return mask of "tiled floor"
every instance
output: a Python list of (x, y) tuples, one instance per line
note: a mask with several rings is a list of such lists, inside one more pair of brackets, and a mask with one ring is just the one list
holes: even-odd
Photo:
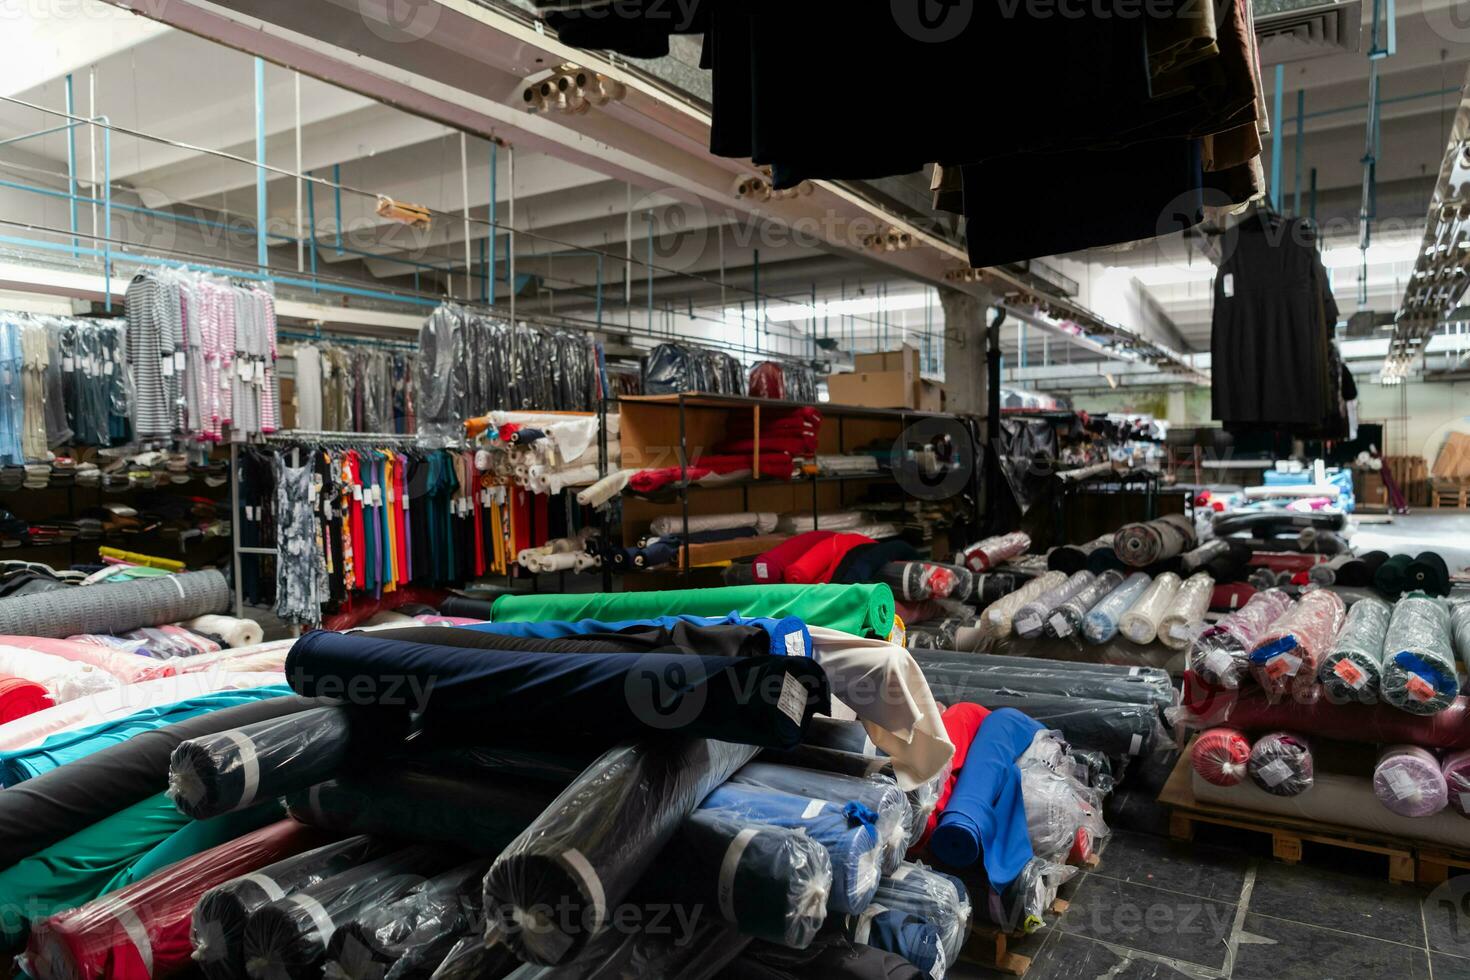
[[(1072, 905), (1056, 923), (1022, 943), (1018, 951), (1035, 957), (1026, 980), (1213, 980), (1218, 977), (1239, 980), (1470, 980), (1470, 875), (1434, 890), (1389, 884), (1383, 858), (1308, 844), (1303, 864), (1292, 867), (1273, 860), (1265, 836), (1200, 825), (1196, 842), (1186, 845), (1167, 838), (1166, 814), (1152, 799), (1174, 759), (1163, 756), (1133, 775), (1108, 806), (1112, 834), (1097, 870), (1079, 875), (1064, 890)], [(959, 966), (948, 974), (955, 980), (996, 977), (1001, 974)]]

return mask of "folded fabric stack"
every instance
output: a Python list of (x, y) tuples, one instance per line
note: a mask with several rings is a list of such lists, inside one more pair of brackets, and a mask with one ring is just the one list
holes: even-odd
[(652, 493), (682, 481), (711, 485), (753, 476), (788, 481), (799, 476), (802, 463), (815, 457), (822, 417), (816, 408), (805, 406), (784, 411), (762, 412), (760, 433), (755, 432), (753, 418), (740, 412), (731, 416), (725, 439), (714, 446), (710, 452), (689, 459), (687, 469), (675, 467), (641, 470), (630, 476), (628, 486), (639, 493)]

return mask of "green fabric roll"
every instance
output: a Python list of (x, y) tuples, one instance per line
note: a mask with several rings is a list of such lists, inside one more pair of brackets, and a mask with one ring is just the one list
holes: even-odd
[(795, 616), (809, 625), (837, 630), (859, 636), (887, 637), (893, 629), (895, 610), (894, 596), (888, 584), (864, 584), (850, 585), (818, 584), (810, 585), (757, 585), (685, 590), (617, 593), (502, 595), (493, 602), (493, 621), (570, 622), (593, 618), (604, 622), (645, 619), (674, 614), (722, 617), (733, 611), (750, 618)]
[(286, 815), (282, 800), (273, 800), (254, 807), (206, 820), (192, 820), (152, 848), (135, 862), (115, 876), (103, 889), (101, 894), (112, 892), (142, 879), (165, 867), (242, 836), (282, 819)]
[(163, 792), (118, 812), (0, 872), (0, 896), (6, 896), (5, 907), (0, 913), (0, 951), (17, 951), (28, 936), (29, 922), (80, 905), (101, 895), (111, 881), (149, 851), (191, 822)]

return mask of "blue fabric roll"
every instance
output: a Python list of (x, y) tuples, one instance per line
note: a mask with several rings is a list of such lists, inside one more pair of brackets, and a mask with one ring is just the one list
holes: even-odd
[(986, 875), (996, 889), (1004, 889), (1034, 856), (1029, 838), (1019, 770), (1016, 761), (1043, 726), (1015, 709), (1003, 708), (989, 713), (969, 750), (950, 799), (930, 840), (930, 851), (944, 863), (960, 869), (971, 866), (983, 858)]
[(768, 632), (771, 642), (770, 652), (774, 655), (795, 655), (812, 656), (812, 640), (806, 624), (797, 617), (771, 618), (746, 618), (732, 611), (728, 616), (721, 618), (680, 615), (660, 617), (655, 619), (609, 622), (587, 619), (574, 622), (495, 622), (469, 625), (462, 628), (510, 636), (552, 638), (591, 633), (613, 633), (633, 627), (654, 625), (670, 628), (681, 622), (702, 626), (743, 625), (760, 627)]
[(940, 932), (934, 924), (915, 914), (893, 909), (883, 909), (855, 930), (854, 941), (862, 945), (866, 945), (901, 956), (919, 969), (929, 973), (944, 962)]
[(803, 830), (826, 849), (832, 865), (832, 887), (827, 906), (833, 912), (855, 914), (868, 907), (878, 886), (881, 843), (876, 826), (877, 815), (862, 803), (839, 804), (746, 785), (725, 784), (709, 795), (700, 807), (700, 811), (717, 811), (731, 819), (786, 828)]
[(370, 634), (339, 634), (317, 630), (298, 640), (287, 657), (286, 674), (294, 689), (420, 715), (426, 725), (492, 722), (501, 727), (553, 726), (560, 733), (570, 727), (594, 732), (605, 741), (652, 732), (786, 749), (800, 743), (804, 727), (814, 713), (830, 712), (830, 691), (824, 671), (814, 660), (802, 657), (712, 657), (687, 654), (571, 653), (544, 654), (479, 648), (468, 655), (463, 648), (379, 639)]

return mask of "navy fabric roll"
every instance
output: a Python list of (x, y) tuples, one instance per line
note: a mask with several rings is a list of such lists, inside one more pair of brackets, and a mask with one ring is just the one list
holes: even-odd
[(749, 823), (714, 810), (698, 810), (684, 821), (678, 833), (638, 888), (652, 902), (673, 902), (716, 911), (743, 934), (797, 948), (808, 947), (824, 923), (833, 881), (832, 864), (824, 847), (802, 829)]
[(880, 880), (881, 843), (876, 825), (877, 815), (861, 803), (840, 804), (748, 785), (726, 784), (712, 792), (700, 806), (700, 812), (715, 812), (726, 819), (803, 830), (826, 849), (831, 864), (833, 881), (827, 908), (836, 913), (858, 913), (869, 905)]
[(830, 691), (824, 670), (813, 660), (803, 657), (712, 657), (684, 654), (576, 653), (542, 654), (485, 649), (470, 658), (454, 647), (378, 639), (369, 633), (348, 635), (319, 631), (307, 634), (294, 645), (285, 664), (288, 681), (300, 693), (350, 699), (352, 703), (420, 713), (425, 722), (469, 716), (501, 726), (573, 726), (607, 739), (652, 732), (784, 748), (799, 744), (805, 724), (814, 713), (830, 713)]
[(771, 655), (809, 656), (810, 636), (801, 620), (791, 619), (740, 624), (715, 621), (705, 624), (677, 618), (667, 623), (604, 624), (608, 628), (546, 636), (529, 633), (514, 635), (475, 626), (461, 628), (424, 626), (374, 631), (370, 634), (381, 639), (452, 646), (532, 652), (574, 652), (689, 653), (735, 657)]
[(463, 618), (480, 619), (488, 621), (492, 618), (493, 599), (478, 599), (455, 595), (450, 595), (439, 604), (439, 611), (442, 615)]
[(907, 912), (874, 905), (855, 919), (849, 930), (849, 937), (853, 942), (896, 954), (927, 973), (932, 973), (938, 966), (942, 972), (945, 961), (939, 929), (932, 923), (917, 915)]
[(960, 869), (972, 866), (983, 857), (985, 874), (995, 888), (1004, 889), (1033, 857), (1021, 787), (1021, 776), (1016, 761), (1044, 726), (1018, 711), (1004, 708), (990, 712), (969, 749), (952, 794), (929, 842), (932, 853), (946, 864)]
[(922, 556), (910, 543), (900, 538), (890, 538), (870, 544), (860, 545), (847, 553), (839, 563), (831, 579), (835, 584), (870, 584), (879, 581), (878, 571), (889, 562), (917, 560)]
[(880, 754), (863, 725), (857, 721), (840, 720), (822, 716), (813, 719), (806, 732), (803, 745), (818, 746), (862, 755), (875, 756)]
[(897, 872), (881, 880), (873, 905), (916, 916), (937, 928), (947, 964), (956, 962), (967, 934), (972, 911), (967, 889), (957, 878), (917, 864), (905, 863)]
[[(755, 754), (749, 747), (716, 740), (659, 738), (621, 746), (605, 753), (568, 787), (497, 858), (485, 880), (487, 940), (504, 943), (525, 961), (551, 967), (571, 962), (585, 953), (588, 942), (608, 931), (607, 913), (619, 906), (698, 805)], [(546, 910), (556, 910), (555, 921), (550, 921)]]
[[(810, 655), (812, 646), (809, 632), (801, 619), (791, 616), (780, 618), (757, 617), (748, 618), (733, 612), (724, 617), (708, 617), (688, 615), (675, 615), (643, 620), (604, 621), (587, 619), (571, 622), (557, 621), (535, 622), (489, 622), (470, 625), (462, 628), (496, 635), (550, 638), (621, 632), (637, 627), (660, 626), (671, 630), (680, 624), (700, 627), (739, 626), (753, 626), (764, 630), (770, 638), (769, 654)], [(794, 635), (800, 638), (801, 652), (795, 649), (798, 640), (788, 639)], [(694, 648), (691, 652), (705, 652)]]
[(1061, 731), (1068, 742), (1081, 748), (1100, 751), (1112, 757), (1148, 755), (1162, 729), (1159, 705), (1133, 703), (970, 686), (946, 687), (937, 675), (930, 683), (936, 700), (947, 703), (972, 702), (991, 709), (1009, 708), (1018, 710), (1049, 728)]

